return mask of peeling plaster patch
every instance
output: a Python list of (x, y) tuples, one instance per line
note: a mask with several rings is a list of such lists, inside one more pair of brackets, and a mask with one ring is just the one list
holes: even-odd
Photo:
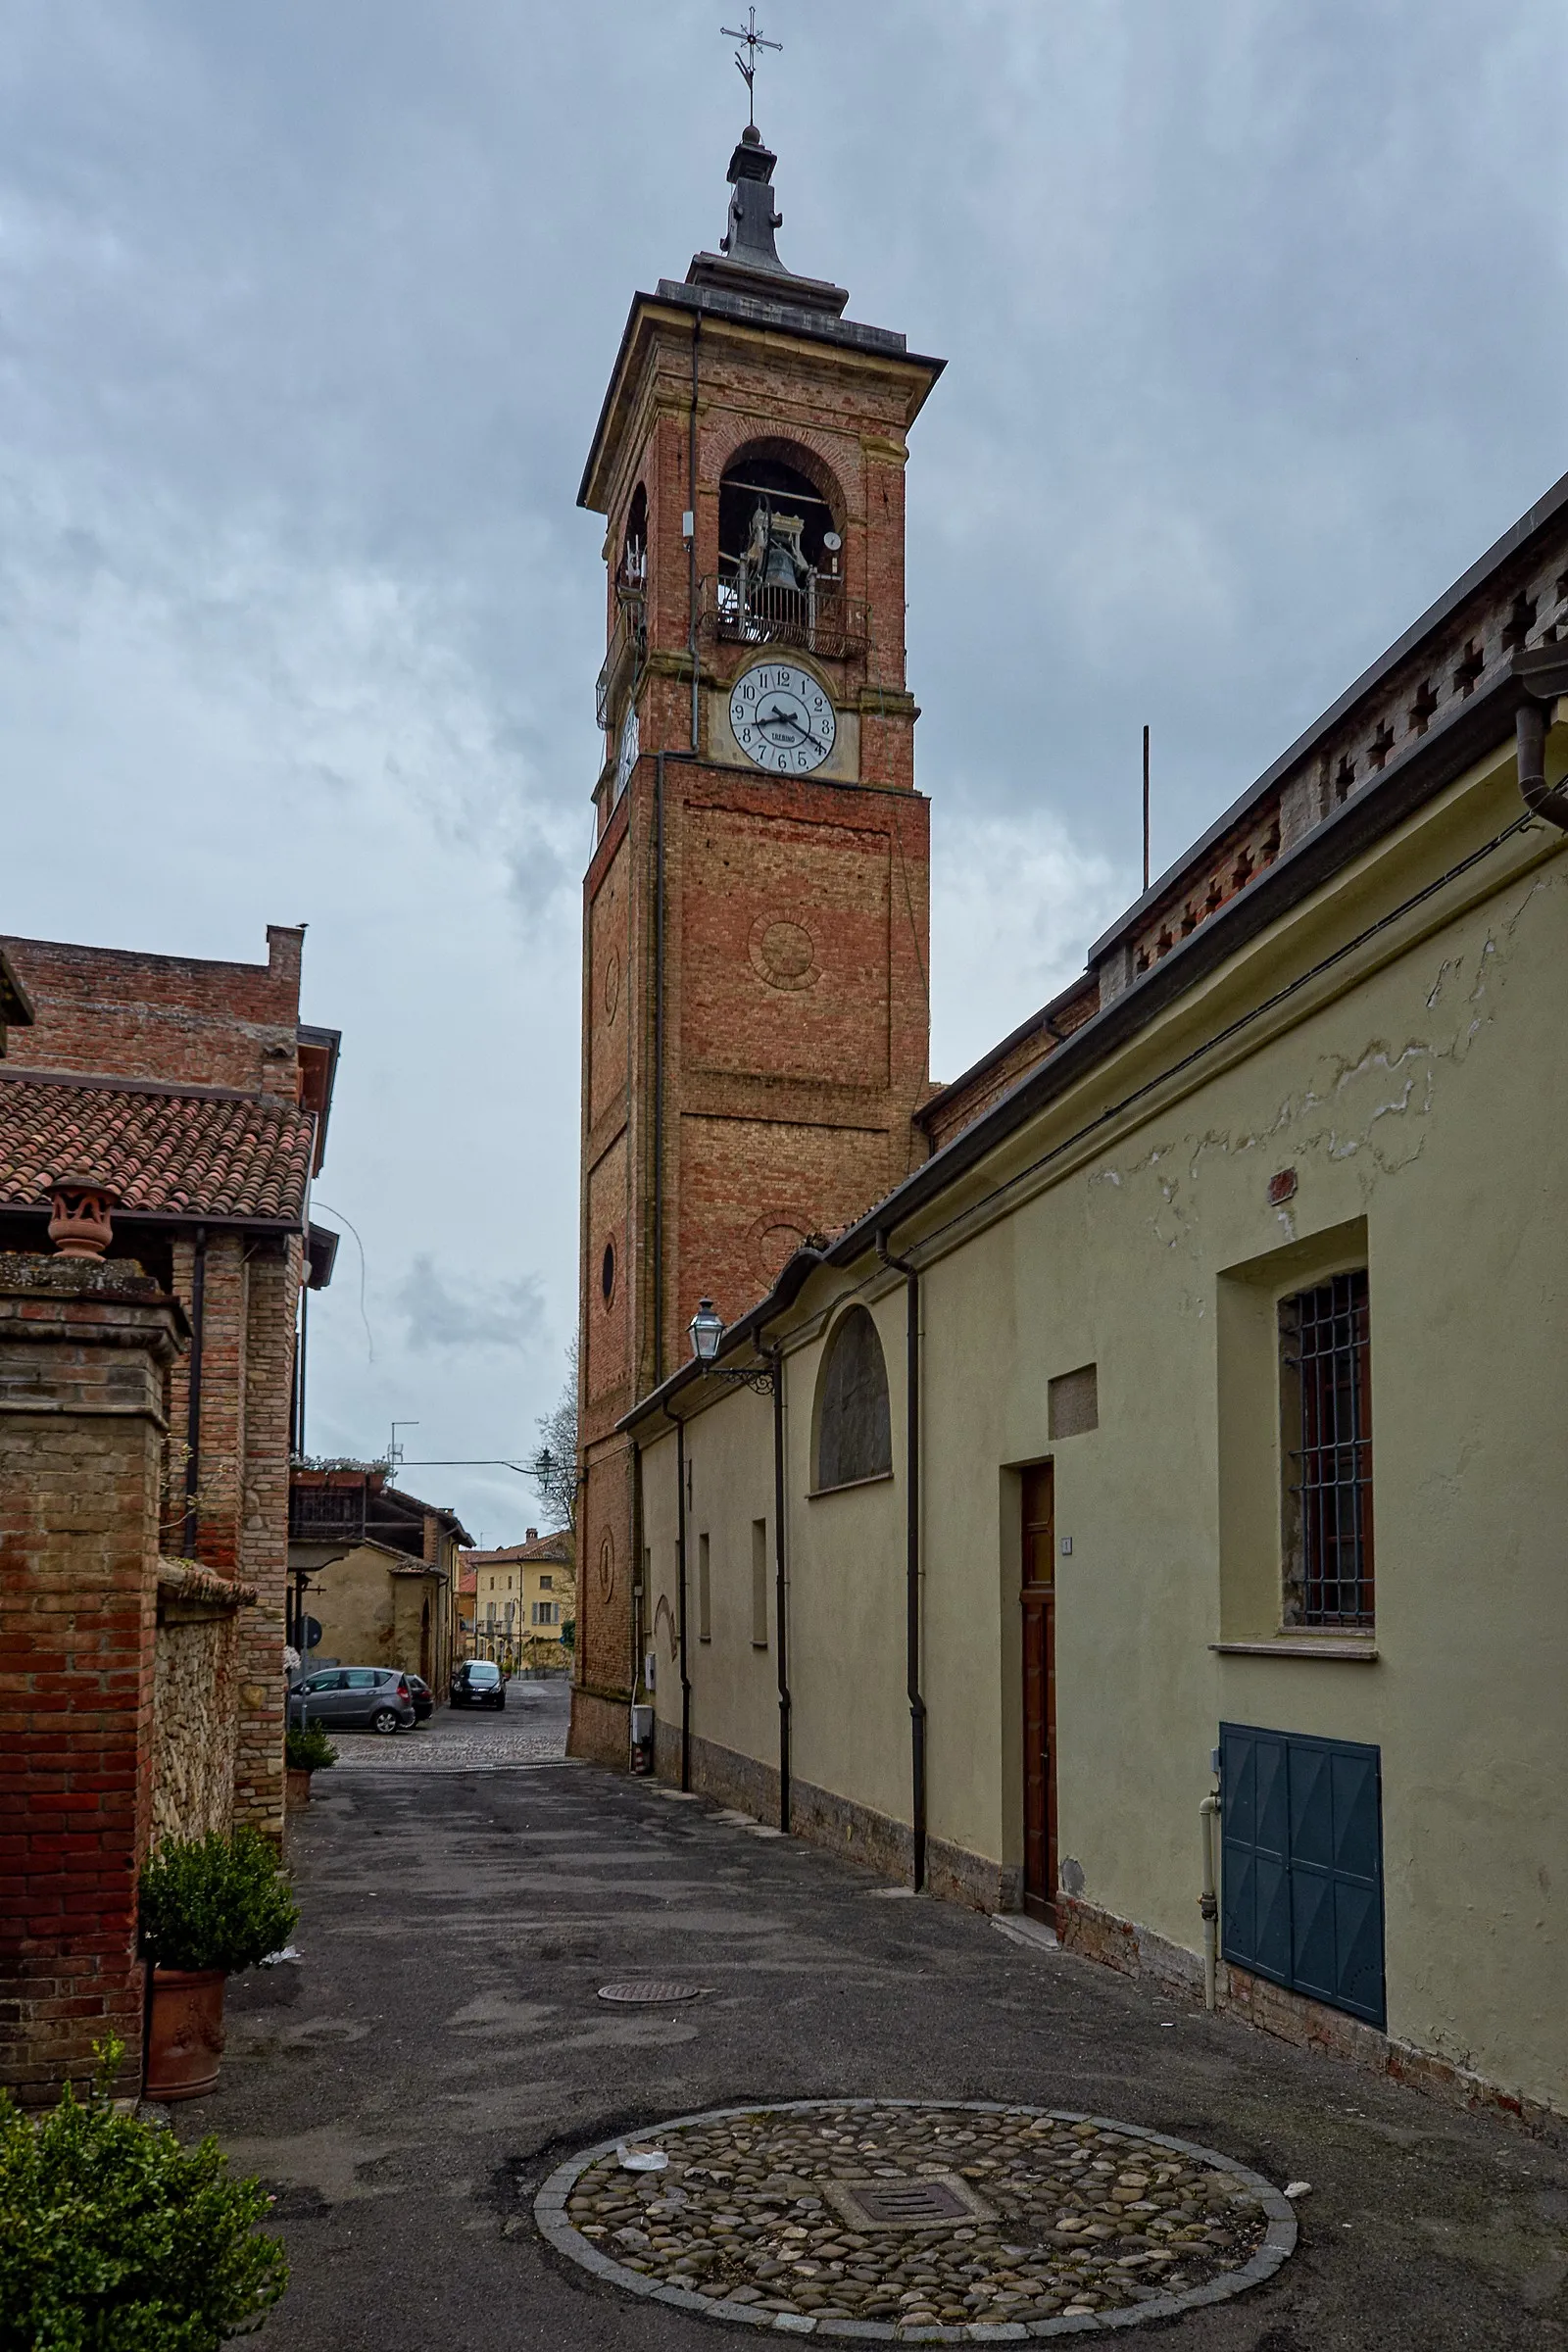
[[(1291, 1130), (1291, 1151), (1298, 1160), (1317, 1154), (1344, 1165), (1363, 1154), (1370, 1164), (1360, 1184), (1368, 1193), (1374, 1172), (1396, 1176), (1421, 1156), (1425, 1139), (1418, 1127), (1436, 1108), (1441, 1064), (1462, 1064), (1481, 1032), (1491, 1026), (1507, 970), (1509, 943), (1539, 892), (1568, 888), (1568, 879), (1544, 875), (1535, 879), (1497, 936), (1488, 932), (1476, 953), (1476, 972), (1463, 1000), (1471, 1015), (1445, 1040), (1409, 1036), (1397, 1049), (1385, 1039), (1373, 1039), (1353, 1057), (1321, 1053), (1315, 1074), (1280, 1102), (1270, 1122), (1233, 1132), (1215, 1129), (1181, 1142), (1166, 1137), (1121, 1166), (1102, 1167), (1089, 1176), (1087, 1185), (1122, 1188), (1152, 1174), (1159, 1186), (1159, 1202), (1147, 1219), (1149, 1233), (1167, 1250), (1195, 1238), (1193, 1206), (1177, 1175), (1161, 1172), (1162, 1162), (1179, 1150), (1185, 1153), (1187, 1194), (1196, 1189), (1205, 1157), (1233, 1160)], [(1468, 952), (1440, 961), (1425, 995), (1425, 1009), (1433, 1010), (1464, 982)], [(1295, 1216), (1282, 1210), (1278, 1222), (1288, 1242), (1298, 1238)], [(1363, 1106), (1354, 1097), (1370, 1083), (1377, 1088), (1377, 1098)], [(1313, 1125), (1315, 1115), (1328, 1112), (1327, 1122)]]
[(1463, 959), (1446, 958), (1440, 966), (1437, 977), (1426, 999), (1426, 1005), (1429, 1010), (1435, 1008), (1441, 999), (1446, 981), (1450, 973), (1458, 974)]

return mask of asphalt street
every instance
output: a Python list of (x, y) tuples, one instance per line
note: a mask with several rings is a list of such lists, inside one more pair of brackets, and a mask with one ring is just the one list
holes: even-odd
[[(279, 2352), (399, 2352), (435, 2343), (574, 2352), (707, 2352), (772, 2339), (615, 2294), (548, 2249), (531, 2221), (531, 2192), (570, 2151), (662, 2118), (751, 2101), (848, 2096), (1005, 2100), (1105, 2115), (1207, 2144), (1283, 2184), (1305, 2180), (1299, 2247), (1276, 2278), (1248, 2296), (1121, 2337), (1217, 2352), (1444, 2352), (1568, 2348), (1568, 2155), (1491, 2120), (1470, 2117), (1062, 1953), (1020, 1947), (979, 1914), (888, 1893), (855, 1867), (619, 1776), (544, 1760), (564, 1726), (564, 1686), (516, 1683), (505, 1717), (436, 1717), (391, 1768), (351, 1738), (293, 1835), (302, 1957), (230, 1985), (228, 2048), (218, 2092), (176, 2112), (182, 2136), (213, 2129), (238, 2165), (274, 2185), (293, 2283), (260, 2339)], [(670, 1976), (707, 1988), (685, 2008), (614, 2010), (597, 1996), (608, 1982)]]

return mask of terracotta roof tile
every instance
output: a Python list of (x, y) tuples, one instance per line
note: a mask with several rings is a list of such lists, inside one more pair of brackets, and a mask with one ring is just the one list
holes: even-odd
[(498, 1549), (468, 1551), (464, 1555), (466, 1563), (492, 1564), (540, 1561), (546, 1563), (572, 1565), (573, 1543), (571, 1530), (565, 1529), (536, 1539), (532, 1542)]
[(0, 1205), (41, 1204), (46, 1180), (73, 1168), (89, 1167), (119, 1189), (121, 1209), (176, 1215), (299, 1220), (305, 1200), (312, 1142), (312, 1119), (293, 1105), (204, 1090), (197, 1094), (17, 1076), (0, 1076)]

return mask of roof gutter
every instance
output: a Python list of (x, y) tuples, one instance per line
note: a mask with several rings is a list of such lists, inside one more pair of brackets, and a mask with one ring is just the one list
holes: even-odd
[(1524, 691), (1516, 712), (1516, 755), (1519, 791), (1528, 810), (1568, 832), (1568, 776), (1548, 788), (1544, 771), (1545, 736), (1554, 704), (1568, 689), (1568, 653), (1555, 644), (1516, 657), (1515, 672)]

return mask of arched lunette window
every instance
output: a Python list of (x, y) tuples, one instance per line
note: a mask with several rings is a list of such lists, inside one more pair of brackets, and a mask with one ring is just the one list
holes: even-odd
[(841, 1319), (830, 1339), (819, 1377), (815, 1455), (815, 1490), (821, 1492), (890, 1473), (892, 1466), (891, 1422), (886, 1366), (875, 1323), (864, 1306), (856, 1305)]

